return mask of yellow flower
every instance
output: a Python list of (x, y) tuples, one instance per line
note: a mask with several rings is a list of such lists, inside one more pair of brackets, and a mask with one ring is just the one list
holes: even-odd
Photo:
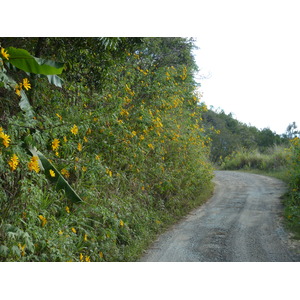
[(23, 82), (23, 86), (26, 90), (31, 89), (31, 85), (26, 77), (25, 79), (24, 77)]
[(124, 226), (124, 222), (121, 220), (120, 220), (119, 224), (122, 228)]
[(70, 213), (70, 210), (68, 206), (66, 206), (65, 209), (67, 213)]
[(56, 137), (52, 142), (52, 150), (55, 151), (59, 148), (60, 144), (59, 146), (60, 142), (58, 138), (57, 140)]
[(88, 140), (85, 135), (83, 139), (84, 139), (84, 143), (85, 141), (87, 144)]
[(78, 127), (74, 124), (72, 128), (71, 129), (71, 133), (73, 133), (75, 135), (79, 134), (78, 133)]
[(55, 177), (55, 173), (51, 168), (49, 171), (51, 177)]
[(81, 252), (79, 257), (81, 262), (83, 262), (84, 257), (82, 253)]
[(58, 233), (60, 234), (58, 235), (62, 235), (63, 233), (63, 231), (61, 229)]
[(4, 139), (3, 140), (2, 142), (5, 147), (8, 147), (11, 140), (9, 135), (5, 134), (2, 130), (0, 133), (0, 138)]
[(18, 96), (21, 96), (21, 89), (20, 89), (16, 87), (15, 92)]
[(87, 241), (88, 239), (88, 235), (86, 234), (84, 234), (84, 241)]
[(83, 166), (82, 167), (82, 171), (85, 172), (87, 171), (87, 167)]
[(26, 245), (25, 243), (22, 247), (21, 243), (18, 243), (19, 248), (21, 251), (21, 256), (25, 256), (25, 251)]
[(62, 121), (62, 116), (57, 113), (56, 112), (56, 116)]
[(1, 48), (1, 54), (5, 59), (9, 60), (9, 56), (11, 56), (6, 52), (8, 51), (4, 49), (6, 48)]
[(67, 137), (65, 135), (63, 139), (64, 139), (64, 142), (67, 142)]
[(67, 178), (71, 177), (70, 176), (70, 174), (68, 170), (64, 169), (62, 169), (61, 172), (61, 174), (65, 176)]
[(152, 149), (153, 151), (154, 149), (154, 148), (153, 144), (148, 144), (148, 147)]
[(129, 112), (125, 109), (122, 109), (120, 113), (123, 117), (123, 115), (128, 116), (129, 116)]
[(82, 151), (82, 144), (80, 143), (79, 142), (77, 147), (78, 151)]
[(16, 154), (13, 154), (13, 155), (8, 163), (11, 168), (12, 171), (16, 170), (17, 167), (19, 163), (19, 159)]
[(77, 232), (75, 228), (73, 226), (71, 229), (73, 233), (76, 233)]
[(86, 262), (90, 262), (90, 256), (86, 256), (85, 259)]
[(112, 177), (112, 171), (107, 168), (106, 167), (106, 172), (108, 175), (108, 176)]
[(28, 169), (31, 171), (35, 171), (37, 174), (40, 170), (40, 168), (38, 162), (38, 158), (37, 156), (33, 156), (28, 164)]
[(37, 216), (39, 217), (39, 218), (42, 222), (42, 227), (44, 227), (47, 222), (47, 219), (42, 215)]

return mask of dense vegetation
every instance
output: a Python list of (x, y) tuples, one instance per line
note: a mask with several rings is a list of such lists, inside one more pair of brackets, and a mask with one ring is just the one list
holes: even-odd
[(154, 236), (169, 224), (206, 199), (212, 191), (212, 167), (208, 159), (210, 139), (203, 125), (202, 116), (206, 109), (197, 95), (194, 73), (198, 70), (191, 52), (195, 44), (192, 39), (180, 38), (3, 38), (1, 42), (0, 73), (0, 261), (131, 261), (136, 259)]
[(251, 170), (278, 176), (288, 182), (289, 190), (285, 200), (285, 214), (287, 226), (300, 232), (300, 149), (299, 134), (295, 122), (289, 125), (285, 134), (280, 136), (267, 128), (260, 130), (242, 123), (221, 111), (208, 110), (200, 100), (194, 76), (198, 69), (193, 56), (194, 40), (185, 38), (1, 38), (0, 62), (0, 261), (135, 261), (157, 233), (208, 198), (212, 191), (213, 168)]
[(294, 122), (288, 125), (285, 133), (281, 135), (276, 134), (268, 128), (260, 130), (255, 127), (244, 124), (233, 118), (232, 114), (225, 114), (223, 110), (219, 112), (211, 109), (203, 114), (204, 123), (207, 128), (212, 126), (216, 129), (210, 132), (211, 141), (211, 159), (217, 168), (228, 170), (244, 170), (267, 175), (274, 176), (287, 182), (288, 186), (288, 190), (284, 198), (283, 203), (285, 208), (284, 213), (286, 226), (295, 233), (297, 238), (300, 238), (300, 146), (299, 133), (297, 126)]
[(210, 132), (210, 136), (212, 140), (210, 157), (212, 162), (220, 165), (226, 157), (232, 155), (235, 151), (244, 149), (251, 150), (256, 150), (262, 153), (268, 152), (270, 147), (284, 145), (286, 145), (288, 141), (286, 137), (283, 137), (273, 132), (268, 128), (260, 130), (253, 126), (245, 124), (234, 118), (232, 114), (226, 114), (223, 110), (219, 111), (215, 111), (213, 108), (203, 114), (204, 123), (206, 128), (212, 127), (216, 129)]

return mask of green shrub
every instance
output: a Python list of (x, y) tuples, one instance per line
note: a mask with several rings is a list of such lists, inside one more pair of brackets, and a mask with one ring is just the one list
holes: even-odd
[(270, 148), (264, 153), (262, 153), (257, 150), (250, 150), (244, 149), (235, 152), (231, 155), (226, 157), (223, 161), (221, 167), (222, 169), (233, 170), (245, 169), (246, 170), (254, 169), (266, 171), (275, 171), (282, 168), (286, 168), (287, 164), (287, 156), (288, 156), (287, 152), (283, 146), (275, 146)]
[[(146, 52), (122, 50), (124, 59), (115, 60), (108, 50), (106, 57), (111, 65), (106, 68), (108, 79), (99, 91), (92, 90), (80, 81), (65, 82), (64, 88), (50, 87), (44, 78), (35, 78), (33, 117), (21, 110), (6, 106), (1, 124), (0, 149), (0, 207), (1, 211), (0, 236), (0, 261), (124, 261), (135, 260), (157, 232), (205, 200), (212, 190), (213, 170), (208, 160), (210, 140), (206, 135), (201, 122), (201, 114), (207, 107), (198, 104), (199, 100), (192, 77), (192, 67), (181, 62), (175, 66), (168, 64), (157, 65), (153, 63), (153, 53), (147, 53), (154, 41), (148, 40)], [(58, 189), (56, 178), (59, 171), (83, 202), (73, 203), (63, 189)], [(51, 167), (47, 168), (28, 149), (35, 148), (44, 155)], [(10, 90), (9, 98), (0, 98), (1, 107), (16, 96), (14, 90)], [(86, 70), (78, 69), (86, 75)]]

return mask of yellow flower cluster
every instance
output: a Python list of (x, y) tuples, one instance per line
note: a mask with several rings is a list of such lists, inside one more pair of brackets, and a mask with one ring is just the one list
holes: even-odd
[(112, 177), (112, 171), (107, 168), (106, 169), (106, 174), (110, 177)]
[(71, 131), (72, 134), (77, 135), (78, 133), (78, 129), (77, 125), (74, 124), (70, 131)]
[(67, 178), (71, 177), (70, 176), (70, 175), (69, 171), (64, 168), (64, 169), (61, 170), (61, 174), (65, 176)]
[(132, 96), (136, 95), (135, 94), (135, 92), (129, 88), (127, 84), (125, 86), (126, 93), (127, 92)]
[(142, 69), (138, 66), (137, 68), (139, 71), (145, 75), (147, 75), (149, 71), (150, 70), (144, 70)]
[(8, 163), (11, 168), (12, 171), (16, 170), (17, 167), (19, 163), (19, 159), (17, 155), (15, 154), (13, 154), (13, 155)]
[(291, 142), (294, 146), (298, 146), (299, 144), (300, 139), (297, 137), (294, 138), (290, 140)]
[(7, 60), (9, 60), (9, 56), (11, 56), (6, 52), (8, 51), (4, 49), (6, 48), (1, 48), (1, 53), (2, 57), (3, 57)]
[(27, 90), (31, 89), (31, 84), (30, 84), (28, 79), (26, 78), (24, 78), (22, 82), (16, 85), (15, 89), (15, 93), (19, 96), (21, 96), (21, 91), (23, 88), (23, 87)]
[(43, 228), (46, 224), (47, 222), (47, 219), (42, 215), (40, 215), (38, 216), (42, 223), (41, 224)]
[(90, 261), (90, 256), (84, 256), (81, 252), (79, 258), (81, 262), (90, 262), (91, 260)]
[(8, 135), (3, 132), (3, 128), (1, 126), (0, 128), (0, 138), (2, 138), (2, 142), (5, 147), (8, 147), (11, 140), (9, 135)]
[(183, 72), (182, 76), (181, 74), (180, 76), (182, 80), (185, 80), (187, 77), (187, 69), (188, 68), (184, 67)]
[(18, 246), (21, 252), (21, 256), (25, 256), (25, 254), (26, 244), (22, 245), (21, 243), (18, 243)]
[(37, 174), (40, 170), (39, 164), (38, 162), (38, 158), (37, 156), (33, 156), (28, 164), (28, 169), (31, 171), (35, 171)]
[(51, 177), (55, 177), (56, 176), (55, 172), (51, 169), (49, 171)]
[(59, 139), (57, 139), (55, 138), (52, 142), (52, 150), (54, 151), (58, 150), (58, 149), (60, 145), (60, 143)]

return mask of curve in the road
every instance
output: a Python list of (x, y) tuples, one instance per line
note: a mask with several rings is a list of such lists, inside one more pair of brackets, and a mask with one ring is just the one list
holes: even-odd
[(283, 182), (274, 178), (246, 173), (231, 171), (215, 171), (215, 191), (213, 197), (205, 204), (191, 213), (182, 221), (174, 226), (167, 232), (160, 236), (139, 261), (175, 261), (208, 262), (212, 261), (219, 262), (257, 262), (266, 261), (275, 262), (300, 261), (300, 255), (288, 246), (288, 236), (281, 223), (282, 208), (280, 198), (285, 193), (285, 186)]

